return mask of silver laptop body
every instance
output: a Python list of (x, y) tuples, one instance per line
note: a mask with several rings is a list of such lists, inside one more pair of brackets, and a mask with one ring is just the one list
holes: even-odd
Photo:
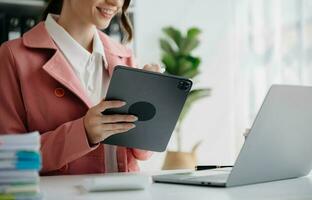
[(221, 169), (198, 171), (188, 173), (184, 173), (153, 176), (154, 182), (160, 182), (197, 185), (227, 187), (258, 183), (279, 180), (301, 177), (307, 175), (310, 171), (312, 167), (312, 87), (300, 86), (272, 85), (259, 111), (248, 136), (232, 169)]

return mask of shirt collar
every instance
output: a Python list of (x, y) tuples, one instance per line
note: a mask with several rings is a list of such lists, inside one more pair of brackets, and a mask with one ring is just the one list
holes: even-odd
[(102, 56), (104, 63), (104, 65), (106, 69), (108, 68), (108, 64), (105, 54), (105, 49), (103, 45), (102, 40), (100, 38), (98, 30), (95, 30), (93, 41), (93, 53), (96, 53)]
[[(63, 53), (65, 56), (74, 67), (77, 66), (85, 67), (88, 62), (91, 55), (90, 52), (89, 52), (85, 49), (75, 40), (72, 37), (65, 29), (56, 22), (56, 19), (59, 17), (56, 15), (49, 14), (45, 22), (45, 25), (48, 32), (54, 41)], [(104, 47), (103, 44), (100, 39), (99, 34), (96, 28), (94, 29), (93, 46), (93, 50), (92, 54), (97, 54), (101, 55), (103, 59), (105, 64), (104, 65), (106, 69), (108, 67), (104, 51)]]

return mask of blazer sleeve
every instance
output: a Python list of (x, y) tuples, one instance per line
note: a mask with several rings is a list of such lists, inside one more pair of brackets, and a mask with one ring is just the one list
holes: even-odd
[[(56, 171), (66, 166), (70, 162), (84, 155), (98, 147), (96, 146), (91, 148), (89, 145), (82, 118), (68, 122), (59, 126), (57, 129), (42, 133), (41, 134), (41, 152), (43, 161), (42, 166), (41, 173)], [(16, 68), (12, 52), (7, 44), (3, 44), (0, 48), (0, 134), (21, 133), (25, 133), (29, 131), (27, 124), (27, 114), (23, 101), (21, 86), (19, 80), (18, 70)], [(58, 148), (55, 148), (56, 144)]]

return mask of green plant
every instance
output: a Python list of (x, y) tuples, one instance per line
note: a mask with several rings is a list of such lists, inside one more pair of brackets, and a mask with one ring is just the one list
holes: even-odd
[[(180, 76), (193, 79), (200, 74), (199, 67), (201, 62), (200, 58), (192, 55), (192, 51), (197, 48), (200, 43), (199, 38), (201, 31), (197, 28), (194, 27), (187, 30), (187, 33), (183, 35), (179, 30), (173, 27), (164, 27), (163, 31), (166, 37), (160, 39), (160, 44), (162, 52), (162, 63), (165, 65), (166, 69), (165, 73)], [(175, 130), (176, 134), (177, 144), (177, 150), (180, 151), (182, 150), (181, 145), (182, 141), (181, 134), (181, 125), (190, 109), (193, 104), (200, 99), (209, 96), (211, 90), (208, 88), (200, 88), (198, 89), (194, 89), (190, 91), (183, 109), (181, 113)]]

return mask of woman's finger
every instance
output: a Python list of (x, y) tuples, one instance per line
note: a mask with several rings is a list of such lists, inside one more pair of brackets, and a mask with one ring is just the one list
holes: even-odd
[(161, 66), (157, 64), (148, 64), (144, 65), (143, 69), (149, 71), (157, 72), (161, 72)]
[(113, 101), (102, 101), (97, 105), (94, 107), (96, 111), (100, 113), (108, 109), (113, 108), (119, 108), (127, 104), (123, 101), (115, 100), (111, 100)]
[(105, 139), (110, 136), (115, 134), (122, 133), (129, 131), (129, 129), (119, 129), (115, 130), (107, 131), (105, 132), (106, 138)]
[(100, 127), (101, 125), (101, 130), (104, 131), (118, 130), (125, 129), (129, 129), (127, 130), (135, 128), (135, 124), (131, 123), (113, 123), (111, 124), (101, 124)]
[(138, 120), (138, 118), (136, 116), (132, 115), (124, 115), (117, 114), (113, 115), (103, 115), (101, 118), (101, 123), (109, 123), (126, 122), (134, 122)]

